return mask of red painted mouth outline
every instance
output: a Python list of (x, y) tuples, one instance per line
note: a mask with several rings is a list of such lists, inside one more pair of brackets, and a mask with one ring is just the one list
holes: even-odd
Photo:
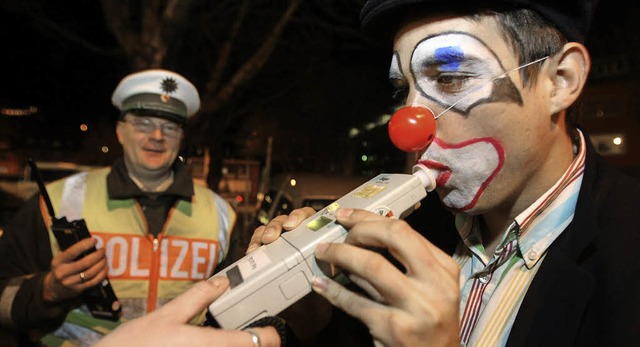
[(428, 160), (419, 160), (417, 164), (421, 164), (429, 168), (438, 171), (438, 175), (436, 179), (436, 186), (444, 186), (451, 176), (451, 169), (447, 166), (439, 162)]
[[(452, 210), (459, 212), (469, 210), (475, 206), (483, 192), (490, 183), (504, 166), (505, 154), (504, 150), (499, 141), (493, 138), (487, 137), (473, 139), (454, 144), (448, 144), (437, 138), (433, 140), (439, 146), (444, 149), (456, 149), (465, 147), (474, 144), (483, 142), (491, 144), (494, 148), (498, 156), (498, 164), (494, 170), (480, 186), (470, 203), (460, 208), (452, 208)], [(429, 160), (419, 160), (418, 163), (435, 170), (439, 172), (436, 181), (436, 187), (444, 186), (446, 184), (453, 174), (450, 168), (446, 165), (442, 163)]]

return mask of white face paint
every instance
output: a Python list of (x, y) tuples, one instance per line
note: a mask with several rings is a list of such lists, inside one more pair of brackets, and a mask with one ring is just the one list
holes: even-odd
[(501, 213), (538, 194), (536, 186), (528, 187), (527, 183), (534, 179), (545, 181), (548, 175), (539, 168), (553, 169), (553, 157), (549, 152), (548, 141), (558, 137), (549, 125), (549, 89), (540, 82), (525, 88), (520, 77), (515, 71), (531, 64), (542, 62), (544, 57), (520, 66), (518, 57), (494, 18), (490, 16), (480, 18), (444, 17), (424, 18), (406, 23), (399, 29), (394, 40), (394, 57), (389, 75), (393, 84), (403, 96), (405, 105), (429, 107), (436, 115), (442, 115), (437, 121), (437, 129), (434, 140), (421, 156), (419, 162), (438, 172), (437, 192), (444, 204), (454, 210), (470, 214)]
[(456, 110), (466, 113), (472, 105), (491, 98), (492, 88), (482, 88), (496, 76), (500, 75), (504, 70), (495, 55), (482, 43), (475, 38), (464, 34), (452, 33), (433, 37), (422, 41), (416, 47), (411, 58), (411, 70), (421, 95), (434, 101), (446, 108), (461, 100), (456, 106)]
[(403, 79), (403, 77), (398, 59), (398, 54), (393, 54), (389, 74), (389, 78), (391, 81), (395, 80), (399, 80)]
[[(455, 110), (466, 115), (473, 106), (485, 102), (500, 101), (522, 102), (517, 90), (510, 79), (501, 77), (506, 77), (504, 68), (494, 53), (482, 42), (471, 35), (460, 33), (446, 33), (441, 35), (429, 37), (417, 43), (412, 53), (410, 61), (410, 71), (415, 83), (415, 88), (418, 92), (417, 97), (425, 98), (437, 103), (442, 107), (441, 112), (455, 105)], [(397, 53), (392, 58), (389, 75), (390, 80), (401, 89), (407, 88)], [(407, 100), (407, 104), (416, 104), (418, 100)], [(437, 117), (442, 113), (436, 112)]]
[[(439, 35), (428, 37), (417, 42), (410, 57), (410, 70), (419, 104), (430, 104), (424, 98), (436, 103), (444, 110), (455, 104), (452, 112), (468, 115), (475, 105), (497, 101), (521, 103), (520, 95), (509, 78), (495, 78), (504, 74), (505, 70), (497, 56), (480, 40), (468, 34), (447, 32)], [(467, 211), (474, 208), (486, 188), (503, 167), (505, 157), (503, 148), (499, 140), (487, 134), (479, 136), (465, 136), (453, 142), (444, 142), (437, 132), (437, 137), (421, 158), (419, 162), (440, 172), (437, 181), (438, 191), (444, 204), (455, 211)], [(393, 57), (389, 75), (392, 80), (407, 81), (403, 76), (398, 53)], [(485, 113), (484, 118), (489, 119)]]
[(498, 142), (490, 138), (480, 138), (456, 144), (448, 144), (436, 139), (421, 157), (419, 163), (437, 170), (439, 174), (436, 181), (443, 203), (447, 206), (458, 211), (465, 211), (474, 207), (486, 187), (500, 170), (504, 161), (504, 151)]

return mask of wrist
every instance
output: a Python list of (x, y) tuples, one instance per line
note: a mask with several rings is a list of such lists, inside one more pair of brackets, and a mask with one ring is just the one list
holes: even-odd
[(47, 303), (51, 303), (55, 302), (55, 293), (53, 289), (51, 289), (52, 283), (52, 274), (51, 272), (47, 272), (44, 277), (42, 283), (42, 296), (43, 302)]

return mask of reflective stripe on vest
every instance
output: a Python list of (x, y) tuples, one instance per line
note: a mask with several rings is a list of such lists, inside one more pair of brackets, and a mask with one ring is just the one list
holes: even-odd
[(88, 172), (82, 172), (71, 176), (65, 182), (62, 194), (62, 200), (63, 202), (57, 212), (57, 218), (66, 217), (68, 221), (78, 220), (82, 218), (82, 213), (85, 194), (87, 176)]

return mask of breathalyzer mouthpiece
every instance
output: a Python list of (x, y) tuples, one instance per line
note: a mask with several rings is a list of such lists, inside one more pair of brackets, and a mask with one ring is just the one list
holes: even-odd
[(418, 177), (421, 181), (426, 190), (429, 192), (433, 191), (435, 189), (436, 185), (435, 177), (437, 177), (437, 173), (433, 172), (434, 171), (421, 164), (417, 164), (413, 166), (412, 171), (413, 175)]

